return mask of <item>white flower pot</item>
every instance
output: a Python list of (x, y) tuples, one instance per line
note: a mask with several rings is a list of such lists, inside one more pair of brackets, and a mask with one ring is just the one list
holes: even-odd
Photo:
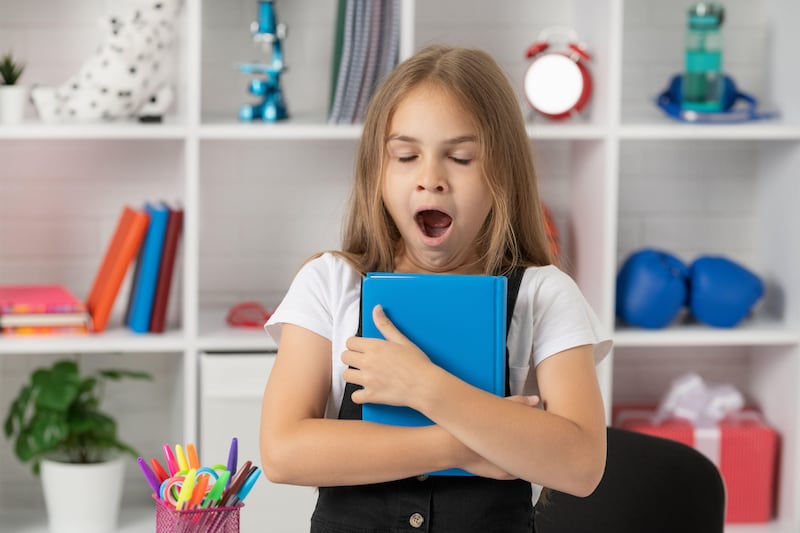
[(88, 464), (75, 464), (43, 460), (41, 466), (41, 476), (48, 517), (50, 533), (113, 533), (117, 528), (125, 467), (124, 459), (119, 458), (104, 463)]
[(23, 121), (27, 100), (27, 88), (23, 86), (13, 85), (8, 86), (0, 86), (0, 123), (7, 125), (18, 124)]

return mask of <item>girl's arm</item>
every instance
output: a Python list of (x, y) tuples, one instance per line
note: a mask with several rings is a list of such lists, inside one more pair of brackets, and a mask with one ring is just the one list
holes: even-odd
[(327, 420), (323, 418), (331, 381), (331, 341), (301, 327), (284, 323), (278, 353), (264, 393), (261, 418), (260, 443), (262, 463), (266, 476), (273, 482), (320, 486), (370, 483), (397, 479), (466, 464), (475, 472), (491, 477), (509, 477), (506, 473), (486, 461), (439, 427), (405, 428), (348, 420)]
[(432, 364), (425, 354), (399, 332), (377, 306), (372, 317), (386, 340), (350, 338), (342, 361), (360, 370), (347, 369), (345, 379), (367, 387), (353, 394), (354, 401), (407, 405), (423, 413), (464, 444), (493, 464), (514, 476), (579, 496), (589, 495), (602, 477), (606, 456), (605, 439), (606, 433), (603, 403), (590, 346), (579, 346), (551, 356), (537, 366), (537, 380), (545, 410), (533, 409), (518, 402), (510, 402), (471, 386)]

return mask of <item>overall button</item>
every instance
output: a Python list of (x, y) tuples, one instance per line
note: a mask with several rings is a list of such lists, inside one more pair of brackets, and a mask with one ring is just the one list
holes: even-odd
[(410, 516), (409, 520), (409, 524), (414, 528), (420, 528), (424, 522), (424, 517), (419, 513), (415, 513)]
[(429, 476), (426, 474), (422, 474), (424, 475), (420, 475), (415, 478), (419, 481), (423, 481), (427, 480)]

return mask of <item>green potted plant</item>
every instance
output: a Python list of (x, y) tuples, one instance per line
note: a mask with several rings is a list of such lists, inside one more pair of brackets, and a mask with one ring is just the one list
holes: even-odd
[[(10, 405), (4, 424), (5, 437), (14, 439), (14, 452), (21, 462), (30, 463), (34, 474), (41, 475), (51, 532), (56, 533), (64, 531), (100, 532), (115, 530), (120, 506), (125, 454), (135, 457), (139, 454), (131, 446), (118, 439), (116, 419), (101, 410), (102, 397), (106, 383), (126, 378), (139, 379), (151, 379), (151, 375), (145, 372), (111, 369), (81, 375), (77, 360), (59, 360), (49, 367), (36, 368)], [(94, 500), (85, 496), (97, 491), (102, 486), (105, 505), (97, 506)], [(89, 517), (97, 523), (74, 522)]]
[(0, 58), (0, 122), (4, 124), (13, 124), (21, 122), (24, 116), (24, 112), (27, 98), (27, 88), (17, 84), (25, 69), (25, 64), (15, 59), (11, 52), (8, 52)]

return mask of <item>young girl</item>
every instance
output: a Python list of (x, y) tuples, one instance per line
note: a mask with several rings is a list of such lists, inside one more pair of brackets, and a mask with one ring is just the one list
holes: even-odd
[[(311, 532), (478, 531), (533, 532), (533, 507), (543, 486), (581, 496), (591, 494), (603, 474), (605, 459), (605, 417), (594, 366), (611, 348), (598, 320), (572, 279), (551, 264), (528, 138), (515, 92), (499, 66), (485, 52), (433, 45), (402, 63), (383, 83), (370, 103), (356, 160), (355, 183), (341, 251), (319, 254), (304, 264), (266, 327), (280, 346), (264, 395), (261, 428), (262, 461), (265, 473), (271, 481), (320, 487)], [(473, 387), (433, 364), (376, 306), (372, 317), (386, 340), (360, 338), (359, 312), (361, 280), (369, 271), (509, 275), (510, 322), (507, 339), (510, 396), (504, 399)], [(435, 425), (407, 428), (360, 421), (360, 407), (364, 402), (408, 406), (426, 415)], [(457, 467), (476, 476), (427, 476), (423, 473)]]

